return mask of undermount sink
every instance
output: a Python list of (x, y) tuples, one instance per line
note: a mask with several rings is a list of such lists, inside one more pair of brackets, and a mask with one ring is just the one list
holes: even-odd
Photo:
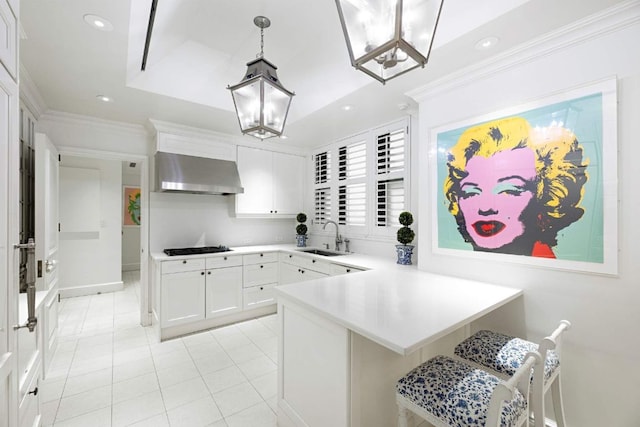
[(327, 250), (308, 248), (310, 249), (296, 249), (299, 251), (312, 254), (326, 256), (336, 256), (345, 255), (345, 253)]

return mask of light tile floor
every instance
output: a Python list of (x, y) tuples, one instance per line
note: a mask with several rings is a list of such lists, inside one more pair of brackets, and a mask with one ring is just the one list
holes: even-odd
[(124, 290), (120, 292), (62, 299), (59, 316), (59, 343), (47, 377), (40, 388), (44, 426), (67, 427), (73, 426), (112, 427), (128, 426), (243, 427), (276, 427), (277, 353), (276, 316), (272, 315), (159, 343), (151, 327), (142, 328), (139, 323), (139, 272), (123, 272)]

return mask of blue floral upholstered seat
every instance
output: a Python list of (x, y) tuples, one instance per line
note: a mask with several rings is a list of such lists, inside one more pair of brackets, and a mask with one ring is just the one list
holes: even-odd
[(537, 383), (541, 385), (539, 390), (532, 390), (532, 406), (536, 427), (545, 425), (544, 393), (551, 389), (556, 422), (558, 427), (565, 427), (564, 411), (562, 402), (560, 381), (561, 351), (561, 334), (571, 326), (570, 322), (563, 320), (553, 333), (538, 344), (516, 337), (496, 332), (484, 330), (480, 331), (458, 344), (453, 352), (459, 357), (491, 370), (502, 378), (507, 378), (513, 375), (523, 362), (528, 352), (535, 351), (539, 352), (544, 361), (544, 369), (539, 370), (540, 379)]
[(528, 388), (529, 374), (533, 364), (540, 360), (540, 356), (534, 351), (513, 378), (511, 383), (506, 383), (493, 374), (457, 359), (445, 356), (437, 356), (415, 368), (399, 380), (396, 385), (396, 397), (400, 414), (398, 426), (407, 426), (407, 409), (437, 426), (520, 426), (526, 424), (528, 417)]

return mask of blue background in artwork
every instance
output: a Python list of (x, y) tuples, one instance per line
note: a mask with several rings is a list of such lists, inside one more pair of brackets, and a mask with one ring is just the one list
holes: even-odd
[[(583, 148), (583, 158), (588, 160), (587, 172), (589, 177), (584, 189), (584, 195), (581, 205), (585, 210), (581, 219), (558, 233), (558, 245), (552, 249), (558, 259), (603, 263), (603, 195), (602, 172), (603, 134), (602, 93), (587, 96), (549, 105), (505, 117), (518, 116), (527, 119), (532, 127), (549, 127), (554, 121), (573, 131)], [(437, 134), (437, 207), (438, 247), (448, 249), (473, 250), (470, 244), (465, 242), (458, 231), (454, 217), (447, 211), (448, 204), (443, 191), (444, 180), (447, 174), (446, 162), (448, 149), (453, 146), (466, 129), (486, 122), (480, 122)], [(492, 121), (504, 117), (496, 117)]]

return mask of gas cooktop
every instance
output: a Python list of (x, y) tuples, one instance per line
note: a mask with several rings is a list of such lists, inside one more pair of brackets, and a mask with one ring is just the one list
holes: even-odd
[(163, 251), (166, 255), (171, 256), (196, 255), (199, 254), (207, 254), (212, 253), (227, 252), (232, 250), (225, 246), (221, 245), (219, 246), (212, 246), (198, 247), (182, 248), (166, 249)]

